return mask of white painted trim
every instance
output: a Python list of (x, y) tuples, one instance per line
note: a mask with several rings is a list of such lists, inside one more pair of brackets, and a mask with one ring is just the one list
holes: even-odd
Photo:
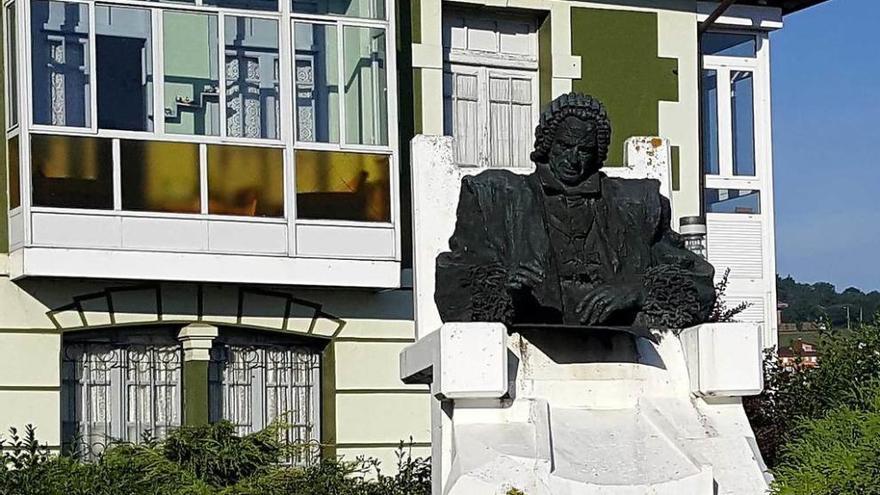
[(122, 210), (122, 195), (121, 172), (121, 144), (119, 140), (114, 139), (111, 143), (112, 147), (112, 171), (113, 193), (113, 210), (118, 211)]
[(209, 215), (208, 172), (207, 145), (203, 144), (199, 144), (198, 149), (200, 194), (200, 211), (202, 215)]
[(88, 55), (89, 65), (89, 93), (88, 110), (90, 113), (90, 128), (93, 134), (98, 128), (97, 89), (97, 65), (96, 32), (96, 12), (95, 5), (93, 2), (88, 4), (89, 26), (89, 33), (88, 37), (89, 43), (89, 51)]
[[(729, 297), (759, 297), (764, 299), (764, 321), (762, 337), (765, 347), (775, 347), (777, 343), (776, 305), (777, 301), (775, 282), (776, 273), (774, 192), (773, 185), (769, 48), (769, 35), (767, 31), (743, 30), (756, 36), (757, 46), (756, 56), (752, 58), (717, 56), (704, 56), (705, 69), (716, 70), (718, 75), (718, 123), (720, 170), (719, 175), (706, 175), (705, 187), (713, 189), (757, 190), (760, 194), (761, 213), (756, 215), (707, 213), (707, 222), (720, 221), (728, 223), (761, 221), (763, 278), (755, 281), (736, 280), (737, 286), (731, 287)], [(732, 168), (732, 136), (730, 125), (730, 74), (734, 71), (748, 71), (753, 73), (755, 176), (734, 176)], [(709, 256), (712, 257), (712, 239), (710, 226)]]
[(227, 138), (227, 100), (226, 67), (225, 58), (226, 53), (225, 32), (225, 26), (226, 14), (222, 11), (217, 14), (217, 71), (218, 92), (219, 136), (222, 138)]
[(15, 250), (10, 255), (10, 275), (14, 280), (26, 277), (66, 277), (138, 280), (291, 285), (391, 289), (400, 288), (400, 263), (396, 261), (314, 258), (301, 258), (224, 254), (188, 253), (28, 247)]
[(239, 216), (211, 214), (179, 213), (122, 210), (122, 211), (65, 208), (42, 207), (33, 207), (30, 212), (35, 213), (66, 214), (84, 216), (111, 216), (124, 218), (128, 217), (137, 218), (176, 219), (193, 220), (214, 220), (227, 222), (228, 221), (246, 223), (257, 223), (286, 224), (286, 220), (282, 218), (274, 218)]

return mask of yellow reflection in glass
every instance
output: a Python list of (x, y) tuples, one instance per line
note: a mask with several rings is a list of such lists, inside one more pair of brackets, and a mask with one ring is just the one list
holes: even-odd
[(199, 148), (197, 144), (148, 141), (121, 140), (120, 144), (122, 193), (122, 208), (126, 210), (186, 213), (200, 213), (200, 203)]
[(33, 205), (38, 206), (77, 208), (113, 209), (112, 161), (112, 140), (86, 137), (42, 135), (32, 135), (31, 142), (33, 193)]
[(208, 145), (208, 206), (210, 214), (268, 217), (283, 217), (284, 211), (283, 172), (283, 150), (275, 148), (263, 148), (259, 147)]
[(19, 138), (17, 135), (8, 140), (7, 150), (8, 174), (9, 208), (12, 209), (19, 207), (21, 204), (20, 187), (20, 171)]
[(388, 222), (391, 218), (389, 160), (389, 155), (322, 151), (296, 150), (295, 155), (297, 203), (297, 217), (304, 219), (325, 219)]

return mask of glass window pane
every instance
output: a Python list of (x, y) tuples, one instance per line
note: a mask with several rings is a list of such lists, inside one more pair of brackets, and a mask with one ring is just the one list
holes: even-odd
[(318, 14), (327, 15), (339, 15), (344, 16), (377, 19), (384, 19), (386, 15), (384, 0), (292, 0), (292, 9), (294, 13)]
[(7, 31), (7, 55), (8, 65), (7, 78), (6, 82), (7, 86), (7, 99), (8, 103), (7, 128), (15, 127), (18, 123), (18, 85), (17, 56), (18, 52), (17, 47), (17, 26), (15, 4), (13, 3), (6, 7)]
[(77, 208), (113, 209), (112, 150), (112, 140), (86, 137), (39, 135), (32, 135), (31, 142), (32, 176), (33, 184), (32, 198), (34, 206)]
[(20, 163), (19, 140), (19, 136), (14, 136), (8, 140), (7, 145), (8, 181), (9, 206), (10, 210), (21, 206), (20, 183)]
[(121, 140), (120, 145), (122, 199), (122, 209), (127, 210), (190, 213), (200, 213), (200, 183), (199, 148), (198, 144), (148, 141)]
[(388, 145), (387, 122), (386, 38), (384, 29), (348, 26), (343, 27), (343, 69), (345, 116), (345, 140), (347, 144), (380, 145)]
[(755, 190), (713, 189), (708, 189), (705, 191), (706, 211), (710, 213), (761, 214), (760, 201), (760, 192)]
[(88, 8), (86, 4), (39, 0), (33, 0), (31, 4), (32, 60), (32, 102), (34, 123), (48, 125), (86, 127), (91, 126), (90, 111), (91, 107), (89, 53), (89, 25)]
[(385, 222), (390, 221), (391, 215), (389, 162), (389, 155), (298, 150), (295, 154), (297, 203), (297, 217), (301, 219), (328, 219)]
[(220, 128), (218, 33), (218, 21), (216, 15), (197, 14), (165, 11), (163, 16), (164, 88), (165, 128), (167, 133), (203, 135), (220, 135)]
[(248, 10), (275, 11), (278, 10), (278, 0), (206, 0), (202, 3), (206, 5), (212, 5), (220, 7)]
[(701, 118), (703, 128), (702, 137), (702, 155), (703, 167), (706, 174), (716, 175), (720, 173), (719, 157), (718, 114), (718, 101), (717, 72), (713, 70), (704, 70), (702, 84), (703, 114)]
[(338, 61), (338, 45), (337, 30), (336, 26), (301, 23), (296, 23), (294, 27), (295, 45), (295, 79), (297, 140), (307, 142), (339, 143), (339, 104)]
[(731, 76), (731, 101), (733, 148), (733, 175), (755, 176), (755, 153), (754, 90), (753, 73), (746, 71), (732, 71)]
[(225, 67), (227, 110), (226, 116), (227, 136), (238, 137), (279, 139), (279, 73), (278, 22), (275, 20), (228, 16), (225, 20)]
[(139, 131), (153, 131), (153, 67), (151, 14), (149, 10), (98, 5), (95, 10), (98, 124), (98, 128)]
[(755, 57), (757, 48), (757, 40), (755, 36), (750, 34), (724, 33), (710, 33), (703, 34), (702, 39), (701, 47), (703, 55), (731, 56), (736, 57)]
[(211, 214), (265, 217), (284, 217), (284, 193), (283, 150), (274, 148), (208, 145), (208, 190), (209, 200), (208, 209)]

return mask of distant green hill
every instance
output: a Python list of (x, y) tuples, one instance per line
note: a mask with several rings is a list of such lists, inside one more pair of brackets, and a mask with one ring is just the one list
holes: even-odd
[(830, 319), (834, 328), (845, 328), (847, 323), (847, 306), (849, 309), (850, 321), (854, 323), (860, 321), (860, 316), (866, 321), (872, 321), (875, 314), (880, 307), (880, 292), (876, 291), (865, 293), (854, 287), (848, 288), (842, 292), (837, 292), (833, 284), (825, 282), (818, 282), (813, 284), (799, 283), (790, 276), (783, 278), (777, 276), (777, 283), (778, 301), (789, 306), (783, 310), (783, 322), (790, 323), (813, 322), (826, 317)]

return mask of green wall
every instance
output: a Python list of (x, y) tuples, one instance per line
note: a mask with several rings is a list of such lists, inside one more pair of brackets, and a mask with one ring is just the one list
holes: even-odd
[(632, 136), (651, 136), (659, 134), (659, 101), (678, 101), (678, 59), (658, 58), (658, 26), (656, 13), (584, 8), (571, 8), (572, 54), (582, 58), (582, 78), (573, 82), (573, 90), (597, 97), (605, 103), (612, 123), (612, 141), (607, 165), (622, 165), (624, 140)]
[(192, 426), (209, 424), (208, 378), (209, 361), (200, 361), (191, 360), (183, 362), (183, 424)]

